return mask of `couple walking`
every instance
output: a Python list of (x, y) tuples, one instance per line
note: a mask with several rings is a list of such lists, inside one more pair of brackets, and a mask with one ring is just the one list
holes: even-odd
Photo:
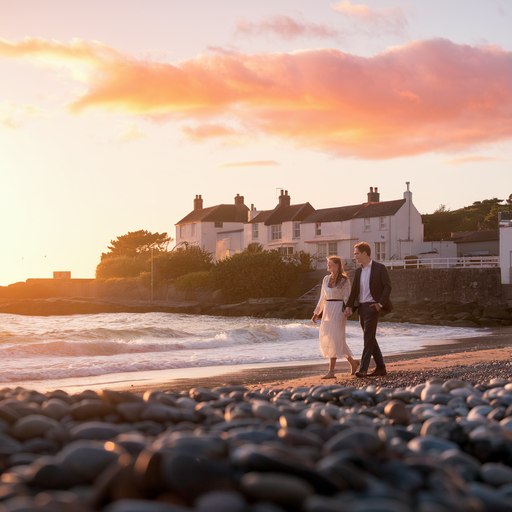
[[(323, 356), (330, 360), (329, 371), (322, 379), (335, 378), (334, 370), (337, 358), (343, 355), (349, 362), (352, 369), (351, 374), (359, 378), (386, 375), (386, 369), (381, 351), (376, 339), (376, 332), (380, 310), (390, 311), (393, 307), (390, 300), (391, 284), (386, 267), (382, 264), (371, 260), (371, 247), (365, 242), (361, 242), (354, 246), (354, 257), (360, 266), (356, 271), (351, 292), (349, 281), (340, 258), (336, 256), (329, 256), (326, 269), (331, 273), (323, 279), (321, 296), (312, 318), (315, 324), (321, 313), (320, 345)], [(355, 360), (345, 338), (346, 319), (359, 307), (359, 317), (364, 339), (364, 347), (360, 363)], [(367, 373), (372, 355), (377, 368), (371, 373)]]

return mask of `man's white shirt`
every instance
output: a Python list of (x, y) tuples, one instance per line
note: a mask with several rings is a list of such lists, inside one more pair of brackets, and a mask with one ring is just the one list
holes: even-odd
[(361, 268), (360, 282), (359, 297), (359, 303), (370, 302), (375, 302), (375, 301), (371, 294), (370, 289), (370, 278), (372, 263), (371, 259), (369, 263), (365, 268)]

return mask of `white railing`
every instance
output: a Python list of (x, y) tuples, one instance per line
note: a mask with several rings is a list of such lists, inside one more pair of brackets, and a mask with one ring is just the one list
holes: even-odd
[(390, 260), (381, 262), (388, 268), (394, 269), (427, 268), (435, 269), (448, 268), (473, 268), (477, 267), (484, 268), (499, 267), (499, 256), (468, 256), (466, 257), (440, 258), (424, 258), (401, 260)]

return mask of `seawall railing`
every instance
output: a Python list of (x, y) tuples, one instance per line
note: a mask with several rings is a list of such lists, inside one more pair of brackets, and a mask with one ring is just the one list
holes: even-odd
[(499, 267), (499, 256), (470, 256), (468, 257), (436, 258), (423, 258), (400, 260), (393, 260), (381, 261), (388, 269), (399, 269), (428, 268), (435, 269), (458, 268), (488, 268)]

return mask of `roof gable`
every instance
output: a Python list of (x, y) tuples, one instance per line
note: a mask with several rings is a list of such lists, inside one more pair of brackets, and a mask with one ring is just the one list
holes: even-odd
[(294, 221), (298, 222), (303, 220), (310, 214), (315, 211), (313, 207), (310, 203), (286, 206), (279, 204), (265, 220), (265, 225), (273, 225), (282, 224), (283, 222)]
[(353, 218), (363, 218), (382, 217), (395, 215), (398, 211), (405, 203), (407, 199), (402, 199), (400, 200), (395, 200), (391, 201), (381, 202), (363, 203), (362, 207), (358, 213), (353, 216)]
[(242, 206), (221, 204), (215, 206), (193, 210), (185, 217), (175, 224), (177, 225), (198, 222), (247, 222), (248, 217), (247, 212), (249, 211), (248, 207), (244, 205)]
[(354, 205), (348, 206), (330, 208), (320, 209), (313, 212), (307, 218), (303, 220), (303, 223), (339, 222), (350, 220), (362, 207), (362, 205)]

